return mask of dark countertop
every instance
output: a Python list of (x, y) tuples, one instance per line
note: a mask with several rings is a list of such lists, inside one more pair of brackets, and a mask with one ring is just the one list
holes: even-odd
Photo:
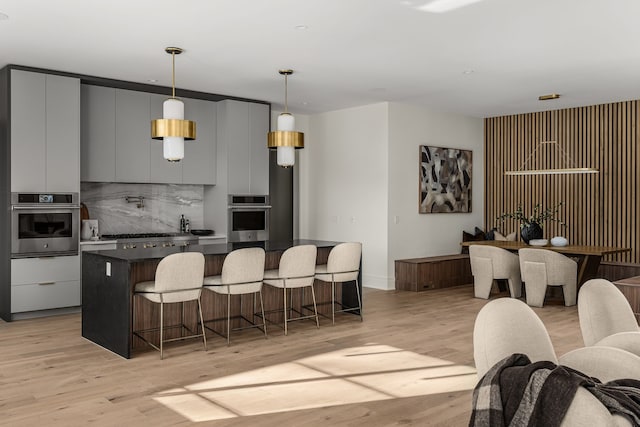
[(293, 246), (306, 245), (310, 244), (320, 247), (331, 247), (335, 246), (341, 242), (299, 239), (301, 240), (277, 241), (264, 241), (201, 245), (191, 245), (184, 247), (178, 246), (162, 248), (148, 248), (126, 249), (104, 250), (88, 252), (82, 253), (97, 255), (104, 257), (132, 262), (136, 262), (161, 259), (170, 254), (182, 252), (200, 252), (206, 255), (225, 255), (236, 249), (251, 247), (261, 247), (268, 251), (283, 251)]

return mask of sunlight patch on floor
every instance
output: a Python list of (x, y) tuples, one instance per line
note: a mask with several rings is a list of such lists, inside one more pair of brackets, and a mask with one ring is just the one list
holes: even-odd
[(473, 389), (477, 381), (476, 370), (470, 366), (457, 365), (452, 362), (384, 345), (372, 344), (318, 355), (290, 362), (176, 388), (159, 393), (153, 399), (194, 422), (340, 405), (468, 390)]

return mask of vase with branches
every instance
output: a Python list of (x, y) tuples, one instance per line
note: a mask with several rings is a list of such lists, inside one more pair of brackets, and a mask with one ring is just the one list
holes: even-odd
[(552, 221), (556, 222), (561, 226), (566, 227), (566, 223), (557, 217), (559, 210), (563, 203), (561, 202), (550, 208), (543, 208), (540, 203), (536, 204), (533, 209), (531, 215), (525, 215), (521, 204), (518, 204), (516, 211), (509, 213), (504, 213), (496, 218), (496, 220), (503, 221), (510, 219), (520, 222), (521, 236), (524, 242), (529, 244), (529, 240), (542, 238), (544, 223), (548, 221)]

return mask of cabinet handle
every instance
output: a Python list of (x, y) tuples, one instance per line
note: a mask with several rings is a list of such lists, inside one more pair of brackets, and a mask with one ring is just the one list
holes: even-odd
[(38, 285), (52, 285), (56, 283), (54, 282), (42, 282), (38, 283)]

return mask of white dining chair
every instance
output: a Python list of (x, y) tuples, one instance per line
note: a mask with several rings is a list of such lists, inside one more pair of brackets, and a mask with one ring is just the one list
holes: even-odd
[(628, 300), (614, 284), (605, 279), (593, 279), (584, 283), (580, 288), (578, 300), (578, 310), (580, 326), (585, 346), (607, 346), (620, 348), (640, 356), (640, 327)]
[(511, 298), (520, 298), (522, 290), (520, 263), (518, 255), (501, 248), (480, 244), (469, 246), (470, 261), (472, 272), (474, 279), (474, 297), (479, 298), (488, 299), (490, 295), (493, 284), (496, 279), (507, 279)]
[(563, 290), (564, 300), (565, 306), (572, 306), (576, 304), (577, 296), (577, 263), (568, 257), (560, 253), (545, 249), (523, 248), (519, 250), (520, 266), (523, 281), (525, 282), (526, 300), (528, 305), (539, 307), (543, 307), (547, 286), (561, 286)]
[[(184, 302), (196, 300), (200, 322), (203, 326), (201, 302), (201, 296), (204, 274), (204, 254), (197, 252), (187, 252), (168, 255), (162, 259), (157, 266), (154, 280), (135, 283), (133, 297), (139, 297), (160, 305), (160, 328), (151, 328), (132, 332), (152, 347), (160, 352), (160, 358), (163, 359), (164, 351), (164, 343), (191, 338), (202, 337), (205, 350), (207, 350), (206, 338), (204, 328), (200, 334), (194, 332), (184, 324), (164, 326), (164, 305), (170, 303), (183, 303), (182, 309), (184, 310)], [(189, 331), (191, 335), (168, 339), (163, 338), (164, 330), (170, 328), (181, 328)], [(145, 332), (159, 331), (159, 346), (155, 345), (145, 337)], [(132, 322), (135, 326), (135, 317)]]

